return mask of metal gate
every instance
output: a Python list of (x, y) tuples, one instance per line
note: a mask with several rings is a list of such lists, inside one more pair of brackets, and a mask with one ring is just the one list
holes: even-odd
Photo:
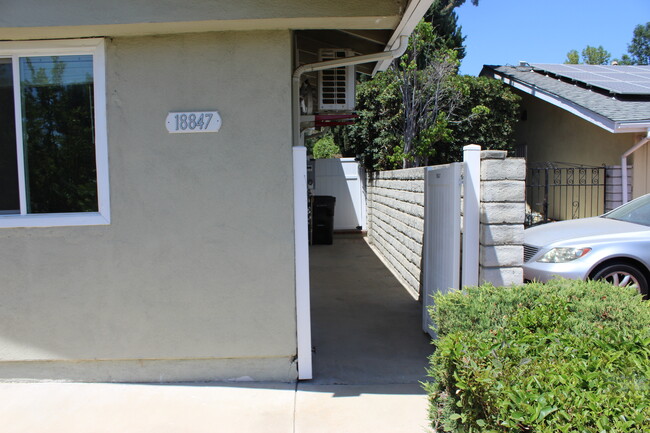
[(526, 226), (558, 220), (566, 220), (600, 215), (605, 212), (606, 186), (606, 167), (587, 166), (577, 164), (545, 162), (529, 164), (527, 169), (526, 184), (526, 198), (529, 208), (526, 215)]
[(432, 295), (438, 292), (446, 293), (451, 289), (458, 289), (460, 283), (461, 237), (460, 233), (461, 213), (461, 171), (462, 163), (455, 163), (447, 165), (427, 167), (425, 174), (425, 213), (424, 230), (425, 236), (424, 243), (423, 260), (425, 264), (423, 268), (423, 330), (435, 338), (435, 334), (431, 328), (431, 320), (427, 310), (433, 305)]

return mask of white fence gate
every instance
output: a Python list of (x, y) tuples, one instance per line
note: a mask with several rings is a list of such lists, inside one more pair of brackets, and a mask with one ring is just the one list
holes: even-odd
[[(433, 295), (438, 292), (445, 293), (450, 290), (460, 288), (461, 283), (465, 285), (476, 285), (478, 280), (479, 209), (480, 185), (480, 147), (475, 145), (465, 146), (464, 162), (425, 168), (425, 217), (423, 247), (423, 330), (435, 338), (428, 308), (433, 305)], [(461, 224), (463, 229), (461, 258)], [(461, 213), (461, 195), (463, 210)]]
[(334, 158), (332, 159), (318, 159), (313, 161), (314, 181), (313, 195), (336, 196), (334, 218), (334, 230), (345, 230), (366, 229), (366, 223), (365, 172), (354, 158)]
[(449, 289), (459, 289), (460, 279), (460, 251), (461, 240), (460, 231), (461, 209), (461, 163), (455, 163), (448, 165), (427, 167), (425, 174), (425, 214), (423, 258), (425, 265), (423, 269), (423, 330), (435, 336), (431, 328), (431, 320), (428, 310), (433, 304), (432, 295), (436, 292), (446, 293)]

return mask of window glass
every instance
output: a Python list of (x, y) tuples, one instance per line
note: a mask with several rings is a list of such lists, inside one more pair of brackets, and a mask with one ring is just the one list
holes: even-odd
[(650, 226), (650, 194), (640, 197), (617, 208), (604, 215), (604, 217), (643, 225)]
[(98, 212), (97, 190), (97, 175), (95, 157), (93, 98), (93, 60), (91, 55), (75, 55), (71, 56), (37, 56), (20, 58), (20, 90), (21, 100), (27, 213), (51, 213)]
[(15, 128), (13, 75), (11, 59), (4, 59), (0, 58), (0, 214), (16, 214), (20, 213), (16, 141)]

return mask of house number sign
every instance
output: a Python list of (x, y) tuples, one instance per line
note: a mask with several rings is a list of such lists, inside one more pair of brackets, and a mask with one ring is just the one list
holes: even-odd
[(166, 118), (166, 127), (169, 133), (187, 133), (210, 132), (217, 132), (221, 126), (221, 119), (217, 111), (197, 111), (195, 112), (170, 112)]

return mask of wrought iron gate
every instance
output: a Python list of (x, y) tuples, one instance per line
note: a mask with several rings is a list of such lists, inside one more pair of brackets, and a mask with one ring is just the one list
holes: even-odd
[(529, 164), (527, 169), (526, 184), (526, 198), (528, 206), (526, 217), (526, 226), (558, 220), (566, 220), (600, 215), (605, 212), (606, 184), (606, 166), (599, 167), (565, 163), (546, 162)]

